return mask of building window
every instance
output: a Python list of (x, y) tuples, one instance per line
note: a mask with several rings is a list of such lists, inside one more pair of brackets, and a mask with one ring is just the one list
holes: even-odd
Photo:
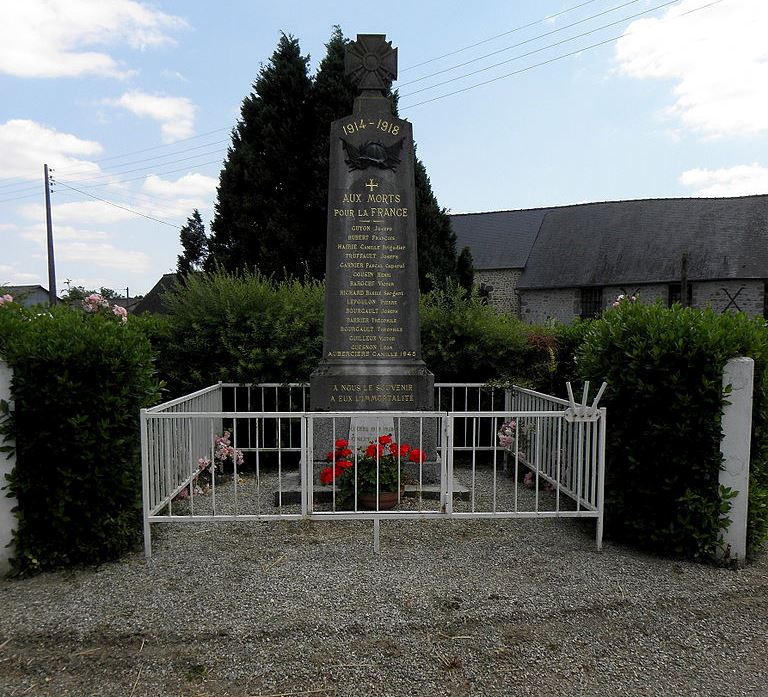
[(580, 318), (587, 319), (595, 317), (599, 315), (603, 308), (603, 288), (581, 288), (581, 307)]
[[(668, 307), (671, 307), (673, 304), (681, 302), (681, 291), (682, 283), (673, 283), (668, 285)], [(692, 283), (687, 283), (687, 306), (692, 307), (692, 300), (693, 296), (692, 291)]]

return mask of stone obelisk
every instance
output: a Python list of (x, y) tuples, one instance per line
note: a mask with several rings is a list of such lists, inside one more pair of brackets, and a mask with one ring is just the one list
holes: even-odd
[(397, 75), (397, 50), (381, 35), (361, 35), (346, 49), (345, 70), (360, 89), (351, 115), (331, 124), (323, 358), (311, 377), (311, 406), (315, 411), (392, 411), (431, 410), (433, 406), (433, 377), (421, 359), (413, 139), (411, 123), (393, 116), (389, 87)]

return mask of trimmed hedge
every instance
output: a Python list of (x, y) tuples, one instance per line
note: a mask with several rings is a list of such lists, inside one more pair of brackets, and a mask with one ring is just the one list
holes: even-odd
[(0, 308), (1, 354), (13, 369), (12, 389), (15, 408), (2, 430), (15, 438), (16, 464), (6, 488), (17, 500), (18, 529), (14, 532), (15, 556), (11, 563), (18, 574), (77, 564), (92, 564), (118, 558), (141, 540), (141, 488), (139, 410), (156, 402), (159, 398), (150, 345), (140, 329), (107, 314), (89, 314), (64, 307), (29, 312), (17, 306)]
[(542, 328), (525, 324), (510, 315), (482, 303), (476, 295), (467, 298), (464, 288), (453, 286), (444, 291), (434, 291), (423, 296), (420, 307), (422, 352), (426, 364), (439, 382), (484, 382), (488, 381), (511, 382), (539, 387), (547, 383), (555, 366), (556, 346), (552, 332)]
[(254, 273), (236, 274), (218, 271), (185, 276), (165, 297), (167, 329), (152, 325), (159, 352), (158, 364), (172, 397), (188, 393), (219, 381), (241, 383), (306, 381), (321, 357), (323, 324), (323, 285), (313, 281), (303, 283), (295, 280), (279, 283)]
[(604, 379), (608, 384), (603, 403), (609, 413), (606, 478), (606, 532), (613, 537), (661, 553), (699, 559), (710, 558), (720, 544), (724, 513), (730, 509), (729, 492), (719, 488), (721, 421), (724, 398), (721, 382), (723, 368), (728, 359), (742, 354), (755, 359), (755, 397), (753, 417), (748, 550), (755, 552), (768, 533), (768, 373), (768, 334), (762, 320), (752, 320), (742, 314), (715, 315), (712, 311), (624, 302), (618, 308), (605, 312), (602, 319), (592, 322), (577, 353), (577, 364), (581, 377), (597, 384)]

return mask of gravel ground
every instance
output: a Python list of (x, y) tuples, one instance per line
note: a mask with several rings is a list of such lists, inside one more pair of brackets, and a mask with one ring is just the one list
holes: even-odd
[[(599, 553), (594, 550), (594, 521), (556, 520), (384, 521), (381, 527), (381, 554), (373, 554), (371, 522), (177, 523), (153, 526), (154, 556), (147, 562), (140, 553), (101, 567), (0, 582), (0, 695), (152, 696), (313, 697), (444, 695), (768, 695), (768, 555), (737, 571), (648, 556), (610, 543)], [(227, 486), (218, 491), (225, 503)]]

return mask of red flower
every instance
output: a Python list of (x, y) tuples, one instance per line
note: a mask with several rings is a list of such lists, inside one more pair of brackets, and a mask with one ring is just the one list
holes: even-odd
[(422, 451), (418, 449), (414, 449), (410, 451), (409, 460), (415, 463), (424, 463), (426, 460), (426, 454)]
[(331, 484), (334, 479), (334, 470), (330, 467), (325, 467), (320, 473), (320, 480), (321, 484), (326, 485)]
[(345, 458), (352, 454), (352, 450), (348, 448), (344, 448), (339, 450), (338, 451), (338, 455)]
[(400, 445), (400, 455), (403, 457), (407, 456), (409, 452), (411, 449), (410, 445), (406, 443), (404, 443)]
[(331, 462), (334, 458), (334, 453), (332, 452), (328, 452), (326, 455), (326, 461)]
[(353, 467), (353, 463), (347, 460), (339, 460), (337, 463), (337, 467), (339, 470), (343, 470), (348, 468)]
[(392, 442), (393, 439), (391, 435), (383, 435), (378, 438), (378, 442), (383, 445), (386, 445)]
[(378, 449), (377, 445), (373, 443), (370, 443), (366, 449), (365, 454), (365, 455), (369, 457), (376, 457)]
[(337, 439), (335, 443), (335, 447), (340, 449), (345, 448), (348, 446), (348, 441), (345, 439)]

